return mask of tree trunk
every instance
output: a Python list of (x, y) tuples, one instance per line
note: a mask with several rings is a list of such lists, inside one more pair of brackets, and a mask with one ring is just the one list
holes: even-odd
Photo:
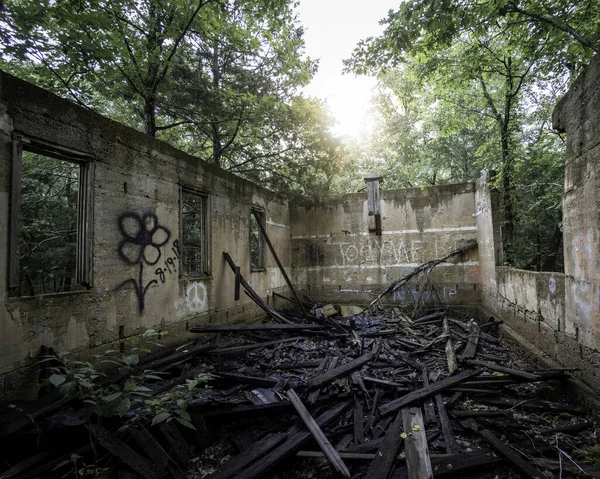
[(148, 93), (144, 99), (144, 127), (145, 133), (153, 137), (157, 136), (156, 135), (156, 93)]

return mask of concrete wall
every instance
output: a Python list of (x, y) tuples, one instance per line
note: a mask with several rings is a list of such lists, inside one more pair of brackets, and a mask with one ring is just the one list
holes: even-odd
[[(474, 184), (464, 184), (381, 192), (382, 236), (369, 232), (367, 193), (360, 193), (325, 199), (313, 204), (291, 204), (293, 281), (316, 300), (344, 303), (367, 303), (393, 281), (425, 262), (442, 257), (451, 251), (476, 239)], [(432, 277), (437, 295), (429, 292), (424, 298), (429, 304), (475, 304), (478, 300), (479, 264), (476, 250), (467, 255), (435, 268)], [(402, 289), (385, 298), (385, 302), (410, 306), (417, 294), (413, 285)]]
[(542, 359), (552, 361), (561, 367), (578, 368), (572, 374), (596, 391), (600, 391), (600, 123), (600, 63), (596, 58), (558, 105), (553, 116), (554, 128), (567, 133), (567, 155), (565, 163), (565, 187), (563, 199), (563, 224), (565, 259), (565, 273), (538, 273), (497, 266), (502, 262), (497, 252), (501, 251), (495, 194), (488, 184), (485, 174), (477, 184), (477, 223), (480, 254), (481, 288), (481, 301), (483, 312), (505, 320), (504, 332), (529, 349), (537, 349)]
[[(27, 380), (27, 369), (43, 344), (59, 351), (103, 351), (118, 341), (152, 328), (170, 331), (163, 342), (182, 342), (189, 337), (188, 327), (199, 321), (247, 321), (262, 313), (244, 294), (238, 303), (234, 303), (234, 275), (223, 259), (222, 252), (227, 251), (241, 268), (241, 272), (262, 298), (267, 298), (272, 290), (282, 289), (285, 283), (268, 252), (266, 272), (249, 272), (249, 222), (251, 205), (258, 205), (265, 209), (267, 231), (285, 266), (289, 267), (291, 261), (289, 208), (285, 200), (266, 190), (168, 146), (139, 132), (82, 109), (45, 91), (1, 72), (0, 77), (0, 253), (0, 388), (0, 395), (19, 390), (19, 383)], [(89, 290), (32, 297), (9, 297), (7, 281), (11, 179), (12, 133), (17, 133), (90, 155), (94, 170), (93, 241), (93, 284)], [(208, 195), (211, 263), (211, 277), (184, 280), (178, 273), (165, 271), (164, 283), (156, 273), (157, 265), (143, 268), (143, 286), (157, 279), (141, 296), (135, 289), (139, 270), (138, 264), (128, 264), (120, 257), (118, 247), (123, 238), (118, 219), (125, 213), (141, 217), (152, 213), (169, 234), (168, 242), (160, 249), (164, 258), (171, 256), (173, 244), (179, 237), (179, 203), (180, 185), (195, 187)], [(134, 280), (121, 287), (129, 278)]]

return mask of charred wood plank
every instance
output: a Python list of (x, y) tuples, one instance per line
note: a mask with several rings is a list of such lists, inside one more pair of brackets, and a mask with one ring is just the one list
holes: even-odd
[(306, 382), (306, 386), (310, 389), (318, 388), (319, 387), (341, 377), (348, 375), (365, 364), (373, 359), (376, 353), (372, 352), (363, 355), (351, 361), (321, 375), (310, 379)]
[[(484, 449), (473, 452), (457, 454), (440, 458), (432, 458), (431, 462), (435, 478), (454, 477), (462, 477), (463, 474), (474, 469), (484, 469), (495, 465), (504, 462), (504, 458), (495, 456), (488, 449)], [(408, 472), (406, 465), (395, 469), (391, 476), (391, 479), (409, 479)]]
[(528, 461), (524, 459), (522, 454), (518, 452), (512, 447), (506, 444), (498, 438), (488, 429), (478, 430), (479, 435), (495, 450), (509, 461), (519, 472), (523, 477), (530, 478), (541, 478), (545, 476), (528, 462)]
[(190, 328), (190, 332), (195, 333), (218, 332), (234, 332), (257, 331), (278, 331), (311, 330), (318, 330), (323, 329), (322, 326), (315, 324), (291, 324), (269, 323), (264, 323), (260, 324), (241, 324), (219, 325), (203, 325)]
[(277, 345), (283, 343), (298, 341), (304, 340), (305, 338), (301, 336), (297, 336), (297, 337), (282, 339), (271, 341), (249, 344), (248, 345), (236, 346), (218, 349), (214, 349), (209, 352), (210, 355), (235, 355), (243, 353), (253, 349), (257, 349), (270, 346)]
[(489, 370), (495, 371), (518, 377), (532, 381), (537, 381), (543, 379), (539, 375), (532, 373), (502, 366), (492, 363), (484, 361), (471, 359), (472, 360), (465, 360), (464, 362), (469, 365), (474, 366), (479, 366)]
[(185, 439), (183, 435), (176, 425), (174, 421), (163, 421), (157, 426), (161, 432), (167, 444), (167, 449), (169, 450), (171, 457), (177, 461), (184, 470), (188, 469), (190, 465), (190, 461), (193, 456), (193, 452), (190, 446)]
[(421, 407), (402, 408), (401, 414), (403, 422), (403, 428), (407, 435), (405, 442), (405, 451), (408, 474), (409, 479), (428, 479), (433, 478), (433, 471), (429, 454), (429, 450), (423, 418)]
[(401, 436), (403, 425), (402, 412), (400, 412), (392, 424), (388, 429), (381, 443), (377, 453), (368, 468), (365, 479), (379, 479), (388, 477), (392, 469), (402, 441)]
[(471, 359), (475, 356), (477, 349), (480, 331), (478, 324), (474, 321), (472, 321), (470, 327), (471, 331), (466, 345), (464, 350), (459, 359), (463, 360), (466, 359)]
[(294, 390), (290, 389), (287, 393), (287, 395), (302, 420), (311, 433), (328, 460), (336, 471), (345, 477), (350, 478), (350, 473), (347, 467), (333, 446), (324, 434), (312, 416), (308, 411)]
[(456, 375), (444, 379), (412, 392), (402, 397), (383, 405), (379, 409), (380, 415), (385, 415), (433, 395), (437, 393), (440, 393), (477, 375), (480, 374), (481, 370), (474, 370), (470, 371), (464, 371)]
[(444, 403), (441, 393), (437, 393), (435, 396), (436, 405), (444, 439), (445, 446), (447, 454), (457, 454), (459, 450), (454, 433)]
[(359, 396), (356, 393), (354, 396), (354, 411), (353, 416), (354, 444), (359, 444), (364, 442), (364, 415), (362, 402)]
[(9, 469), (0, 474), (0, 479), (8, 479), (18, 477), (22, 477), (24, 472), (39, 464), (39, 463), (48, 459), (53, 455), (53, 451), (43, 451), (39, 453), (20, 462), (13, 466)]
[[(301, 431), (288, 438), (288, 440), (265, 455), (259, 460), (242, 470), (236, 477), (236, 479), (255, 479), (265, 473), (290, 455), (294, 454), (300, 448), (303, 443), (311, 437), (310, 431)], [(350, 401), (346, 401), (326, 411), (317, 418), (316, 422), (319, 427), (323, 427), (336, 418), (350, 405)]]
[(162, 479), (168, 472), (161, 469), (136, 452), (122, 441), (111, 434), (108, 430), (101, 426), (96, 424), (86, 425), (86, 427), (97, 439), (100, 445), (110, 453), (118, 458), (124, 463), (136, 471), (146, 479)]
[(253, 447), (246, 450), (206, 477), (206, 479), (229, 479), (244, 468), (253, 463), (286, 440), (288, 436), (281, 434), (269, 434), (254, 444)]
[[(239, 281), (248, 296), (271, 317), (275, 320), (281, 323), (294, 324), (286, 318), (269, 307), (247, 282), (241, 274), (239, 276)], [(233, 261), (231, 257), (227, 252), (223, 252), (223, 256), (230, 267), (235, 274), (237, 266)]]
[(138, 445), (145, 454), (159, 469), (169, 471), (170, 476), (177, 479), (184, 479), (185, 475), (177, 466), (172, 459), (166, 452), (160, 444), (148, 430), (142, 426), (139, 425), (128, 428), (128, 433)]
[(273, 379), (261, 377), (244, 375), (235, 373), (224, 373), (220, 372), (216, 374), (215, 373), (215, 377), (219, 377), (233, 382), (253, 385), (261, 387), (267, 387), (267, 388), (276, 386), (279, 382), (279, 379)]

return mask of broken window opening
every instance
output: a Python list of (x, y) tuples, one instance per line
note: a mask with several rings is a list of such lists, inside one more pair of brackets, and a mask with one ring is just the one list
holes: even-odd
[(207, 222), (208, 208), (208, 196), (188, 189), (182, 188), (181, 195), (181, 214), (180, 218), (182, 245), (182, 266), (181, 270), (184, 277), (206, 277), (210, 276), (208, 241)]
[(265, 241), (260, 229), (258, 221), (265, 228), (266, 223), (265, 222), (264, 211), (256, 207), (251, 208), (250, 223), (250, 249), (251, 271), (263, 271), (266, 269), (265, 252)]
[(91, 163), (84, 160), (87, 155), (22, 137), (15, 137), (13, 147), (13, 177), (12, 190), (9, 287), (11, 295), (26, 296), (83, 290), (91, 286), (91, 252), (92, 184)]

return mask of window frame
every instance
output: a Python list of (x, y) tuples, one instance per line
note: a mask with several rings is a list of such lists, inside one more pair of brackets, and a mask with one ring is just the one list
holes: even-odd
[[(95, 163), (92, 155), (21, 134), (15, 133), (12, 138), (12, 169), (10, 215), (9, 259), (9, 270), (8, 285), (10, 290), (14, 292), (20, 287), (20, 264), (18, 250), (21, 222), (22, 192), (22, 159), (23, 151), (34, 153), (79, 165), (77, 212), (76, 259), (76, 272), (75, 277), (76, 283), (90, 289), (93, 285), (93, 224), (94, 192), (94, 177)], [(61, 293), (43, 293), (43, 295), (59, 294)], [(26, 296), (19, 293), (17, 296)]]
[[(266, 221), (265, 210), (262, 206), (253, 205), (250, 209), (249, 234), (249, 248), (250, 270), (252, 272), (265, 272), (267, 268), (266, 259), (266, 242), (262, 230), (266, 231)], [(259, 266), (254, 266), (252, 263), (252, 223), (253, 219), (262, 226), (262, 229), (259, 226), (258, 231), (259, 261)]]
[[(190, 280), (195, 279), (210, 279), (212, 276), (212, 254), (210, 224), (210, 195), (206, 192), (192, 186), (185, 184), (179, 184), (179, 232), (181, 256), (179, 271), (179, 275), (180, 279)], [(200, 273), (195, 273), (189, 274), (185, 273), (183, 263), (184, 259), (183, 220), (182, 222), (183, 206), (183, 197), (184, 193), (193, 195), (202, 198), (203, 212), (202, 218), (203, 228), (203, 233), (201, 255), (201, 261), (203, 265), (204, 272)]]

